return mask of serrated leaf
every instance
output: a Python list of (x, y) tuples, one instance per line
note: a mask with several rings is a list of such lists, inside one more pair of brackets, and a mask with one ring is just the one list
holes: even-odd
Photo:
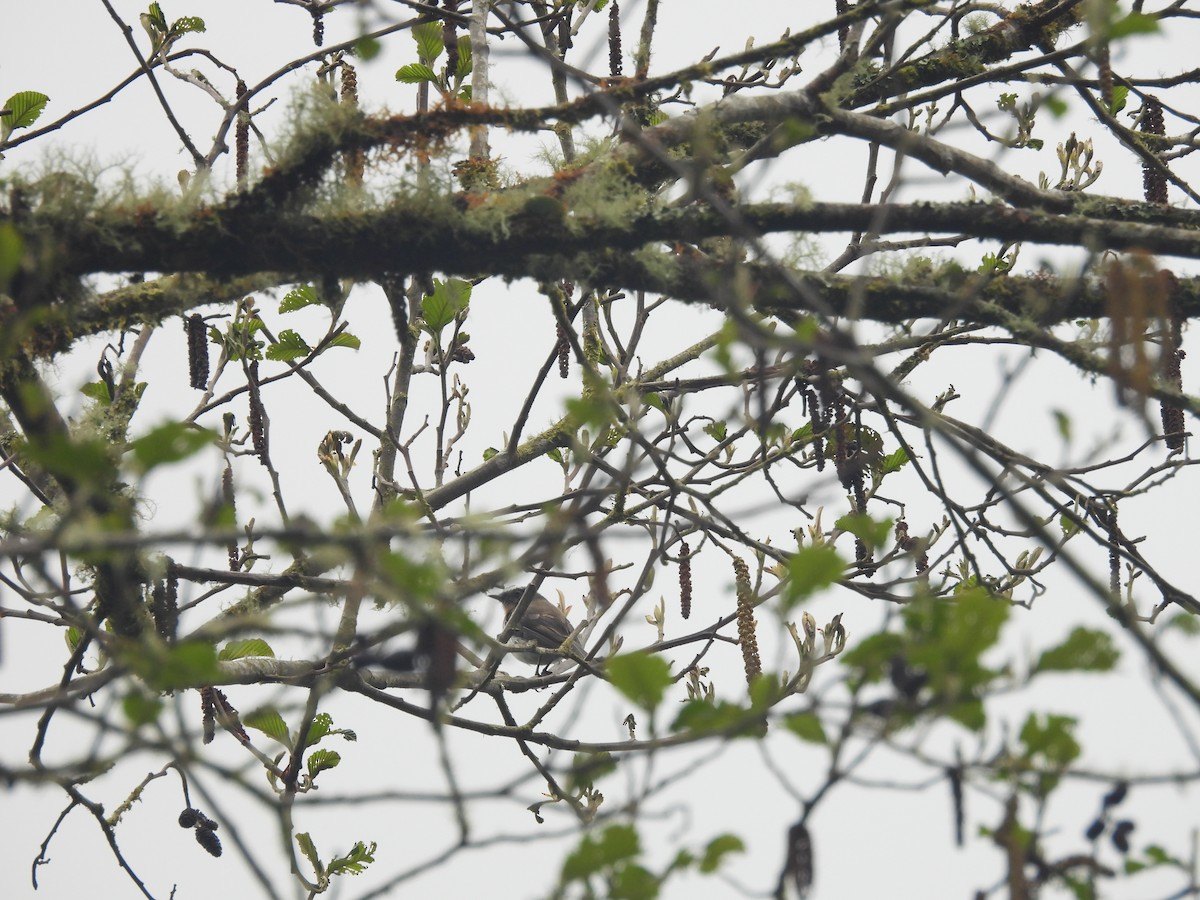
[(286, 722), (276, 709), (268, 707), (253, 711), (243, 716), (242, 721), (245, 726), (261, 732), (276, 741), (286, 746), (291, 746), (292, 741)]
[(799, 738), (810, 743), (823, 744), (827, 743), (827, 738), (820, 720), (816, 714), (811, 712), (804, 712), (786, 716), (783, 721), (784, 726)]
[(228, 641), (218, 654), (218, 659), (222, 661), (229, 661), (249, 657), (265, 657), (274, 658), (275, 654), (267, 642), (258, 638)]
[(898, 471), (911, 461), (906, 450), (902, 446), (892, 453), (885, 456), (882, 461), (881, 470), (883, 475)]
[(472, 287), (470, 283), (461, 279), (450, 278), (444, 281), (434, 278), (434, 291), (421, 300), (422, 316), (425, 325), (435, 336), (458, 316), (468, 308)]
[(6, 100), (2, 108), (10, 112), (0, 119), (6, 136), (14, 130), (30, 126), (39, 118), (50, 98), (46, 95), (35, 91), (22, 91), (13, 95)]
[(414, 84), (426, 82), (437, 82), (437, 76), (431, 67), (422, 63), (411, 63), (400, 67), (395, 74), (395, 79), (403, 83)]
[(187, 33), (202, 33), (206, 31), (206, 26), (204, 20), (197, 16), (185, 16), (178, 19), (171, 25), (169, 33), (173, 36), (177, 37)]
[(606, 664), (606, 672), (612, 684), (629, 699), (642, 708), (652, 710), (660, 704), (667, 688), (671, 683), (671, 673), (669, 664), (659, 657), (645, 653), (635, 652), (612, 657)]
[(112, 398), (107, 385), (103, 382), (92, 382), (82, 386), (79, 391), (84, 395), (106, 406), (112, 403)]
[(308, 833), (297, 833), (296, 839), (301, 851), (315, 871), (320, 874), (324, 874), (324, 868), (317, 853), (313, 841)]
[(1112, 639), (1106, 632), (1077, 626), (1062, 643), (1043, 652), (1034, 667), (1034, 673), (1053, 671), (1112, 671), (1121, 655)]
[(344, 347), (356, 350), (360, 349), (361, 345), (361, 341), (356, 335), (343, 331), (337, 335), (326, 344), (330, 347)]
[(1110, 105), (1110, 113), (1115, 115), (1123, 110), (1126, 105), (1129, 92), (1129, 88), (1124, 85), (1114, 85), (1112, 92), (1112, 101)]
[(411, 29), (412, 36), (417, 45), (419, 61), (428, 65), (433, 63), (445, 50), (441, 22), (436, 20), (416, 25)]
[(327, 874), (331, 876), (343, 874), (357, 875), (362, 873), (370, 863), (374, 862), (374, 855), (378, 846), (374, 841), (368, 845), (361, 841), (356, 842), (350, 853), (342, 857), (337, 858), (331, 861)]
[(266, 358), (271, 360), (288, 361), (307, 356), (311, 353), (311, 347), (301, 338), (297, 332), (291, 329), (285, 329), (280, 334), (277, 342), (268, 347), (265, 354)]
[(339, 753), (329, 750), (316, 750), (309, 755), (306, 761), (306, 766), (310, 779), (316, 777), (319, 772), (334, 768), (342, 761)]
[(278, 309), (279, 313), (289, 313), (313, 305), (321, 304), (315, 287), (309, 284), (297, 286), (286, 293), (280, 302)]
[(472, 51), (470, 38), (467, 34), (459, 37), (458, 42), (458, 62), (454, 75), (460, 82), (472, 73), (473, 67)]
[(727, 424), (723, 421), (717, 420), (704, 424), (703, 429), (704, 433), (711, 437), (718, 442), (724, 441), (727, 436)]

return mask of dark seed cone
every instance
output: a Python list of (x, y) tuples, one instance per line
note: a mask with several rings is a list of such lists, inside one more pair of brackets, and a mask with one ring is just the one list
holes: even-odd
[(680, 548), (679, 576), (680, 586), (680, 599), (681, 617), (686, 620), (690, 617), (692, 605), (692, 582), (691, 553), (690, 548), (686, 541), (682, 541)]
[(206, 387), (210, 368), (209, 351), (206, 327), (202, 317), (198, 313), (194, 313), (185, 320), (187, 338), (189, 369), (189, 383), (192, 388), (202, 389)]
[(620, 14), (618, 0), (611, 0), (608, 25), (609, 29), (609, 58), (610, 76), (614, 78), (622, 77), (623, 72), (623, 60), (619, 18)]

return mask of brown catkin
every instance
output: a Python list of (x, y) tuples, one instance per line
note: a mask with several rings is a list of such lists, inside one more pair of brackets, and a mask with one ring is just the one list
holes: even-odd
[[(341, 67), (340, 100), (342, 104), (351, 107), (357, 108), (358, 104), (357, 75), (355, 68), (344, 60)], [(347, 183), (358, 186), (362, 184), (364, 171), (364, 154), (362, 149), (356, 147), (348, 150), (344, 155), (344, 159)]]
[(623, 59), (620, 26), (620, 12), (617, 0), (613, 0), (610, 7), (608, 26), (609, 32), (609, 57), (610, 77), (617, 78), (623, 76)]
[[(1162, 350), (1162, 378), (1173, 388), (1182, 392), (1182, 380), (1181, 361), (1186, 355), (1182, 348), (1182, 319), (1178, 312), (1178, 278), (1169, 270), (1162, 270), (1159, 275), (1164, 284), (1168, 307), (1170, 311), (1168, 323), (1164, 331)], [(1184, 445), (1186, 425), (1183, 410), (1180, 406), (1164, 401), (1159, 405), (1165, 442), (1170, 450), (1182, 450)]]
[(205, 686), (200, 689), (200, 695), (202, 710), (202, 742), (207, 745), (215, 739), (215, 704), (212, 686)]
[(253, 362), (249, 368), (248, 388), (249, 400), (249, 424), (253, 446), (263, 465), (269, 464), (267, 431), (265, 421), (265, 412), (262, 402), (259, 387), (257, 362)]
[[(231, 465), (228, 460), (222, 475), (222, 502), (229, 508), (230, 518), (236, 521), (236, 509), (233, 476)], [(240, 555), (237, 540), (230, 540), (227, 544), (227, 553), (230, 571), (240, 571)]]
[(737, 602), (737, 619), (739, 642), (741, 649), (745, 674), (748, 684), (752, 684), (755, 678), (761, 674), (762, 668), (758, 649), (756, 633), (756, 623), (753, 610), (754, 600), (748, 567), (744, 560), (735, 556), (733, 563), (735, 578)]
[(189, 381), (191, 388), (202, 389), (206, 387), (210, 369), (209, 352), (206, 327), (202, 317), (198, 313), (194, 313), (185, 320), (185, 326), (187, 337), (189, 372)]
[(680, 547), (679, 570), (681, 617), (686, 621), (690, 616), (692, 605), (692, 580), (691, 551), (687, 541), (681, 541)]
[[(1167, 180), (1160, 167), (1144, 162), (1143, 169), (1144, 194), (1146, 202), (1164, 205), (1168, 203)], [(1161, 136), (1165, 134), (1165, 129), (1162, 106), (1156, 98), (1148, 95), (1144, 102), (1141, 130), (1145, 133)], [(1161, 154), (1156, 153), (1156, 158)]]
[(570, 352), (571, 348), (567, 334), (561, 322), (556, 322), (556, 328), (557, 340), (556, 349), (560, 378), (567, 379), (569, 375)]
[(1112, 502), (1104, 516), (1104, 521), (1107, 533), (1109, 553), (1110, 589), (1114, 597), (1118, 596), (1121, 589), (1120, 568), (1120, 534), (1117, 522), (1117, 506)]
[(236, 179), (239, 189), (245, 188), (248, 176), (249, 139), (250, 119), (246, 96), (248, 92), (245, 82), (239, 79), (237, 83), (238, 110), (236, 115), (235, 134), (235, 169)]
[(1114, 82), (1111, 64), (1109, 44), (1105, 42), (1097, 49), (1096, 58), (1098, 70), (1098, 77), (1101, 97), (1106, 109), (1112, 112)]

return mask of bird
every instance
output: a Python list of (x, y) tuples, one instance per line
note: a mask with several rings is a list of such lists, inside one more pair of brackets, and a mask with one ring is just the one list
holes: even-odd
[[(569, 620), (556, 606), (539, 594), (535, 594), (516, 626), (512, 636), (519, 642), (534, 643), (538, 647), (550, 650), (560, 650), (573, 635), (574, 630)], [(511, 622), (513, 614), (525, 593), (526, 588), (511, 588), (489, 596), (500, 601), (505, 611), (505, 629)], [(531, 650), (513, 652), (519, 660), (540, 667), (544, 665), (549, 666), (556, 657)]]

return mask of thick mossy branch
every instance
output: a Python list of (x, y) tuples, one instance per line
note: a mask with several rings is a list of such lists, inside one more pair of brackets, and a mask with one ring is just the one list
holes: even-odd
[[(462, 197), (447, 197), (440, 204), (421, 197), (414, 209), (400, 202), (387, 209), (363, 213), (251, 215), (229, 210), (201, 210), (188, 225), (141, 210), (64, 219), (34, 211), (13, 222), (20, 231), (53, 237), (59, 250), (48, 263), (56, 272), (23, 272), (11, 292), (19, 297), (22, 278), (35, 286), (66, 276), (135, 271), (192, 272), (115, 292), (94, 303), (78, 297), (40, 306), (39, 332), (54, 336), (31, 350), (41, 356), (61, 351), (78, 336), (164, 318), (210, 301), (233, 298), (281, 281), (329, 275), (369, 279), (396, 272), (437, 271), (458, 275), (486, 274), (547, 279), (588, 277), (614, 287), (658, 291), (683, 300), (725, 305), (735, 273), (760, 312), (817, 311), (890, 322), (926, 317), (951, 317), (999, 325), (974, 299), (997, 302), (1042, 324), (1106, 315), (1103, 287), (1046, 277), (975, 282), (965, 276), (938, 284), (925, 279), (824, 277), (765, 264), (727, 265), (691, 247), (706, 237), (872, 230), (878, 233), (948, 233), (995, 239), (1122, 250), (1135, 249), (1194, 258), (1200, 255), (1200, 219), (1196, 213), (1080, 195), (1076, 207), (1097, 213), (1060, 215), (993, 204), (915, 204), (882, 208), (849, 204), (758, 204), (739, 208), (737, 225), (702, 204), (676, 210), (636, 209), (636, 196), (626, 198), (623, 221), (572, 209), (551, 195), (500, 192), (479, 208), (461, 211)], [(1186, 318), (1200, 314), (1200, 288), (1193, 279), (1180, 282), (1178, 309)]]

